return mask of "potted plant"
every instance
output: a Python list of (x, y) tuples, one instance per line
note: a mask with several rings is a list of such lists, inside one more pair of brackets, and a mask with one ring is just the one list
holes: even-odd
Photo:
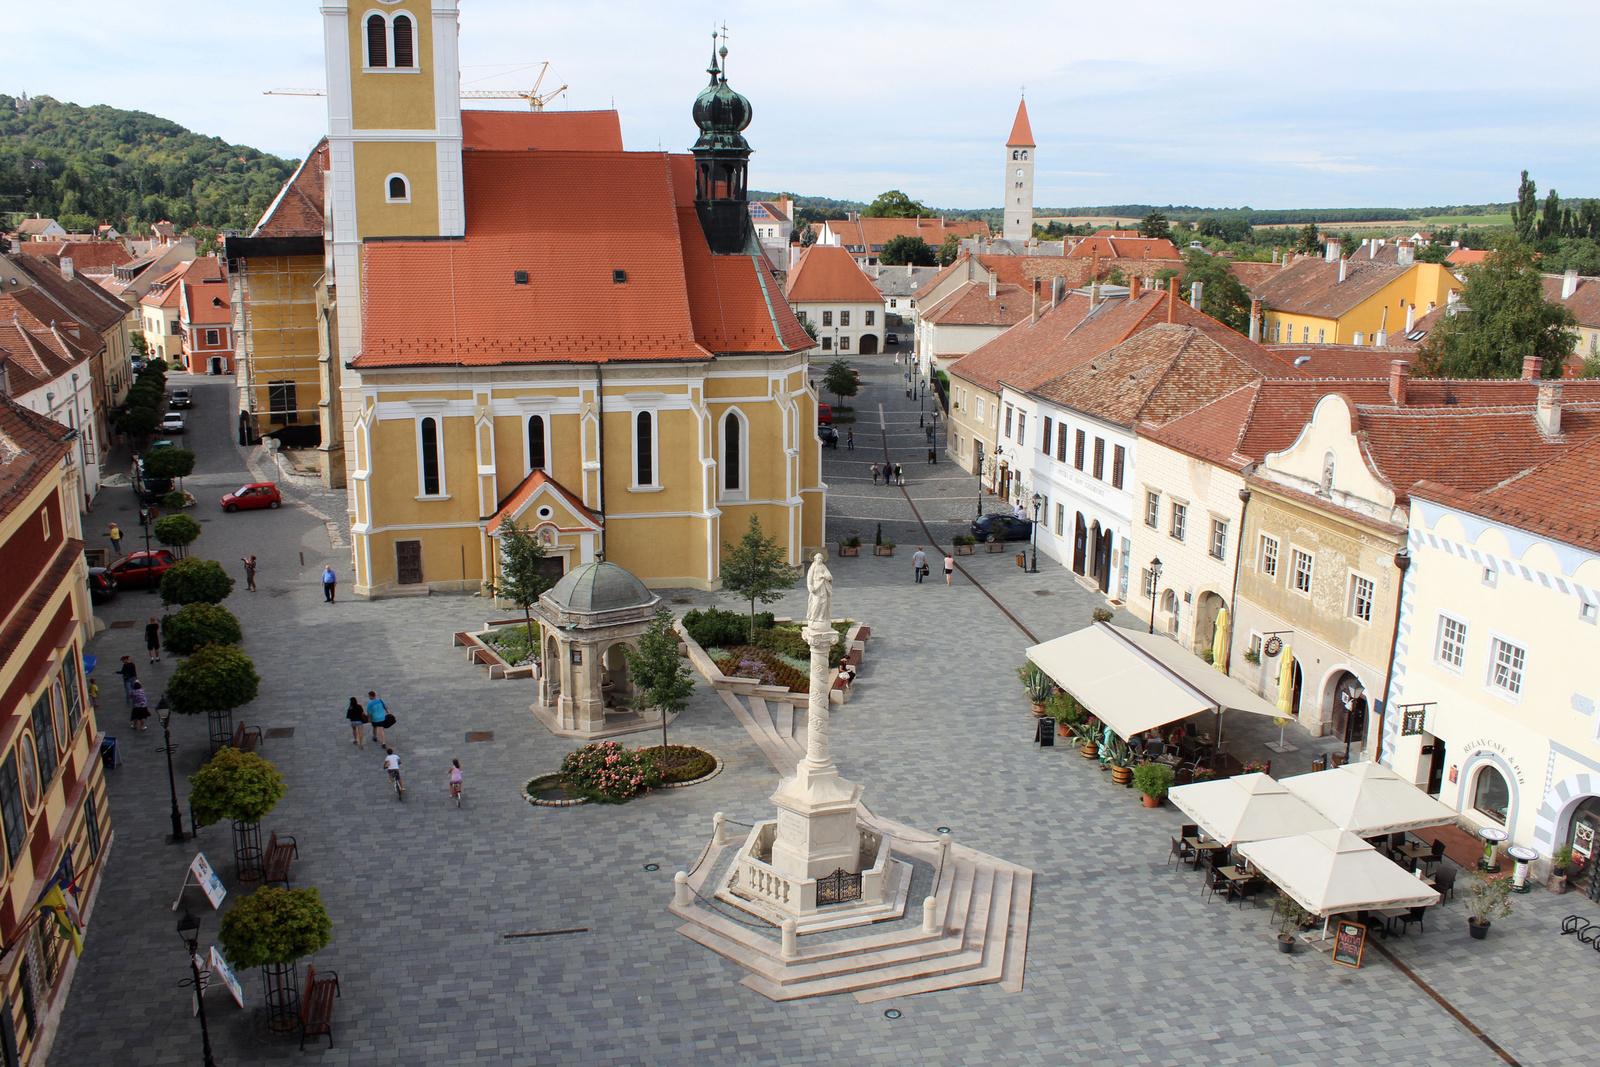
[(1271, 761), (1264, 761), (1252, 760), (1243, 764), (1244, 773), (1255, 773), (1270, 774)]
[(958, 534), (952, 538), (953, 555), (969, 555), (973, 553), (976, 542), (976, 538), (970, 534)]
[(862, 539), (857, 535), (850, 535), (839, 539), (839, 553), (841, 557), (858, 557)]
[(1113, 784), (1125, 787), (1132, 783), (1135, 754), (1132, 748), (1123, 739), (1113, 736), (1107, 749), (1107, 761), (1111, 769)]
[(1510, 875), (1472, 875), (1463, 891), (1463, 902), (1469, 913), (1469, 933), (1473, 939), (1485, 939), (1493, 918), (1510, 916), (1512, 909), (1510, 900), (1511, 880)]
[(1093, 620), (1097, 622), (1110, 622), (1114, 616), (1114, 612), (1109, 607), (1103, 606), (1098, 606), (1093, 610), (1092, 615)]
[(879, 523), (876, 529), (874, 551), (874, 555), (885, 556), (892, 556), (895, 543), (891, 540), (886, 540), (883, 536), (881, 523)]
[(1294, 931), (1302, 926), (1310, 914), (1286, 894), (1280, 893), (1274, 912), (1283, 916), (1276, 937), (1280, 953), (1288, 954), (1292, 953), (1295, 939)]
[(1059, 736), (1066, 738), (1074, 737), (1074, 728), (1083, 718), (1081, 705), (1069, 694), (1063, 691), (1057, 691), (1050, 695), (1046, 702), (1045, 714), (1057, 720)]
[(1159, 806), (1166, 797), (1174, 778), (1174, 770), (1165, 764), (1157, 762), (1149, 762), (1136, 767), (1133, 772), (1133, 782), (1143, 796), (1143, 805), (1152, 808)]
[(1259, 651), (1253, 648), (1248, 648), (1243, 654), (1246, 661), (1254, 665), (1260, 666), (1260, 655)]
[(1207, 648), (1203, 648), (1200, 654), (1203, 661), (1209, 664), (1214, 663), (1214, 654), (1212, 649)]
[(1017, 675), (1024, 685), (1030, 695), (1034, 717), (1041, 717), (1045, 714), (1046, 701), (1052, 693), (1054, 686), (1048, 675), (1034, 661), (1030, 660), (1016, 670)]
[(1208, 781), (1216, 778), (1216, 772), (1209, 768), (1201, 768), (1194, 771), (1193, 777), (1195, 782)]
[(1097, 720), (1091, 718), (1073, 727), (1073, 733), (1080, 746), (1080, 754), (1084, 759), (1094, 760), (1099, 758), (1099, 749), (1100, 725)]
[(1552, 855), (1552, 865), (1550, 877), (1547, 886), (1552, 893), (1562, 894), (1567, 891), (1567, 875), (1571, 863), (1572, 851), (1569, 846), (1555, 851)]
[(1007, 544), (1002, 541), (990, 541), (986, 543), (986, 552), (990, 554), (1001, 553), (1007, 551)]

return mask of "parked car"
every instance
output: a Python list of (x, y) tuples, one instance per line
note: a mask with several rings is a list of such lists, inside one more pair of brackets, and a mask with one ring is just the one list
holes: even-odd
[(186, 416), (180, 412), (173, 411), (164, 415), (158, 429), (165, 433), (181, 434), (185, 432)]
[(171, 478), (140, 477), (136, 476), (134, 480), (134, 487), (140, 504), (160, 503), (176, 487), (174, 482)]
[(167, 548), (148, 551), (141, 550), (129, 554), (106, 569), (118, 587), (143, 587), (151, 583), (158, 583), (175, 561), (173, 554)]
[(833, 415), (831, 405), (824, 403), (818, 403), (817, 408), (817, 420), (819, 424), (831, 425), (833, 422)]
[(173, 408), (188, 408), (192, 407), (192, 395), (189, 389), (180, 388), (172, 391), (169, 402), (169, 406)]
[(92, 601), (96, 603), (103, 603), (111, 599), (117, 591), (118, 584), (115, 578), (107, 568), (97, 567), (90, 567), (88, 574), (88, 586)]
[(279, 508), (281, 503), (281, 494), (274, 483), (252, 483), (244, 486), (234, 492), (223, 495), (221, 502), (225, 511), (232, 512), (243, 509), (262, 508)]
[(1029, 520), (1003, 514), (990, 514), (977, 519), (971, 525), (971, 534), (980, 541), (991, 543), (1003, 541), (1027, 541), (1031, 538), (1033, 523)]
[(894, 345), (899, 343), (899, 338), (897, 333), (889, 332), (885, 334), (885, 344)]
[(838, 448), (839, 434), (834, 426), (827, 424), (820, 424), (817, 429), (817, 435), (825, 447)]

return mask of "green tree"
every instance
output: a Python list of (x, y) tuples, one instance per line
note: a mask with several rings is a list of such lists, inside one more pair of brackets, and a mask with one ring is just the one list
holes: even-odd
[(920, 237), (908, 235), (897, 235), (889, 240), (884, 246), (879, 256), (880, 264), (893, 266), (900, 265), (932, 266), (937, 264), (937, 252)]
[(200, 770), (189, 778), (191, 786), (189, 801), (196, 826), (207, 826), (223, 820), (256, 823), (272, 811), (286, 793), (283, 777), (271, 762), (256, 754), (225, 746), (218, 750)]
[(774, 537), (764, 537), (758, 516), (751, 514), (746, 532), (736, 546), (723, 542), (725, 553), (721, 569), (723, 588), (749, 601), (751, 633), (753, 637), (756, 602), (770, 603), (780, 599), (800, 577), (800, 568), (787, 565), (785, 559), (786, 553)]
[(116, 417), (116, 423), (121, 432), (133, 437), (145, 437), (154, 432), (160, 421), (158, 413), (151, 407), (123, 407)]
[(227, 609), (219, 605), (197, 603), (187, 605), (163, 618), (161, 625), (166, 650), (179, 656), (188, 656), (207, 645), (237, 645), (242, 639), (242, 631), (238, 619)]
[(817, 232), (808, 225), (799, 230), (799, 242), (802, 248), (808, 248), (815, 244), (817, 237)]
[(960, 254), (960, 238), (954, 233), (948, 234), (938, 250), (938, 266), (948, 266), (956, 260)]
[(260, 678), (250, 658), (237, 648), (229, 645), (214, 644), (201, 647), (188, 656), (173, 672), (168, 685), (168, 695), (176, 712), (187, 715), (214, 712), (230, 711), (253, 701), (259, 693)]
[(531, 607), (554, 583), (543, 568), (546, 553), (544, 545), (535, 534), (509, 521), (502, 525), (497, 535), (500, 547), (500, 581), (496, 583), (486, 581), (484, 585), (493, 596), (508, 600), (524, 610), (529, 646), (537, 647), (531, 623)]
[(146, 476), (157, 478), (170, 478), (181, 479), (193, 473), (197, 455), (193, 451), (183, 448), (162, 448), (147, 451), (140, 456)]
[(1142, 218), (1139, 228), (1141, 238), (1156, 239), (1171, 239), (1171, 231), (1168, 218), (1162, 211), (1152, 210)]
[(1467, 267), (1458, 313), (1444, 316), (1430, 332), (1417, 357), (1416, 372), (1420, 377), (1476, 378), (1520, 378), (1526, 356), (1541, 357), (1545, 378), (1558, 378), (1579, 337), (1576, 317), (1563, 305), (1546, 299), (1537, 254), (1531, 246), (1517, 243), (1490, 253), (1483, 263)]
[(1542, 216), (1537, 226), (1538, 238), (1559, 237), (1566, 236), (1563, 224), (1563, 211), (1560, 196), (1552, 187), (1547, 194)]
[(184, 555), (184, 549), (198, 538), (202, 532), (199, 523), (190, 516), (180, 513), (164, 515), (155, 522), (154, 531), (157, 540), (163, 545), (178, 549), (180, 556)]
[(813, 342), (816, 342), (818, 335), (818, 331), (816, 326), (812, 319), (806, 315), (802, 314), (797, 316), (797, 319), (802, 328), (808, 335)]
[(148, 354), (148, 343), (143, 330), (133, 330), (130, 334), (130, 342), (133, 349), (141, 358)]
[(846, 360), (840, 358), (831, 362), (825, 371), (823, 379), (823, 388), (835, 396), (836, 405), (842, 405), (843, 398), (856, 396), (859, 389), (859, 379), (857, 373)]
[(1452, 250), (1446, 241), (1436, 240), (1416, 250), (1415, 259), (1419, 262), (1444, 263)]
[(1297, 251), (1303, 254), (1318, 254), (1322, 248), (1322, 240), (1320, 232), (1316, 223), (1312, 221), (1307, 223), (1299, 232), (1295, 247)]
[[(669, 768), (668, 723), (671, 716), (684, 711), (695, 686), (690, 668), (679, 652), (680, 638), (673, 625), (673, 617), (670, 611), (660, 610), (656, 615), (646, 632), (640, 637), (638, 649), (624, 648), (632, 683), (644, 707), (657, 709), (661, 712), (663, 735), (659, 771), (664, 779)], [(724, 573), (726, 584), (726, 563)]]
[(863, 217), (932, 217), (935, 213), (921, 203), (912, 199), (901, 190), (890, 190), (881, 194), (861, 213)]
[(238, 899), (221, 920), (218, 938), (224, 954), (234, 967), (249, 968), (292, 963), (325, 947), (331, 942), (332, 922), (315, 887), (288, 889), (272, 886), (264, 886)]
[(165, 604), (219, 603), (229, 595), (235, 583), (218, 562), (191, 557), (176, 561), (163, 575), (160, 586), (161, 598)]
[(1181, 296), (1186, 300), (1190, 299), (1193, 283), (1202, 282), (1201, 311), (1239, 333), (1248, 335), (1249, 325), (1250, 294), (1226, 265), (1227, 261), (1196, 249), (1185, 252)]
[(1537, 203), (1537, 185), (1530, 179), (1528, 170), (1522, 170), (1517, 195), (1517, 201), (1511, 208), (1512, 224), (1518, 240), (1526, 243), (1532, 241), (1536, 234), (1538, 208)]

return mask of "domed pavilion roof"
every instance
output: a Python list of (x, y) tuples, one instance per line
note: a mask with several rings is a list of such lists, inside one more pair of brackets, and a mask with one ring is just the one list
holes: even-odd
[(613, 562), (595, 562), (575, 567), (544, 595), (558, 610), (575, 614), (589, 614), (649, 606), (658, 599), (639, 578)]

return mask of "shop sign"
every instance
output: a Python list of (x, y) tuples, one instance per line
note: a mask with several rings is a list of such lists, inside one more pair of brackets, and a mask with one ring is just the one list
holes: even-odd
[(1488, 751), (1500, 756), (1511, 768), (1519, 785), (1525, 785), (1526, 781), (1523, 771), (1518, 762), (1509, 752), (1506, 746), (1496, 741), (1481, 739), (1469, 742), (1464, 746), (1464, 750), (1467, 755), (1482, 751)]
[(1425, 733), (1424, 723), (1425, 723), (1426, 708), (1417, 708), (1416, 710), (1404, 710), (1402, 721), (1401, 736), (1416, 736)]
[(1337, 926), (1335, 945), (1333, 951), (1334, 962), (1353, 968), (1359, 968), (1368, 930), (1366, 926), (1361, 924), (1341, 921)]

